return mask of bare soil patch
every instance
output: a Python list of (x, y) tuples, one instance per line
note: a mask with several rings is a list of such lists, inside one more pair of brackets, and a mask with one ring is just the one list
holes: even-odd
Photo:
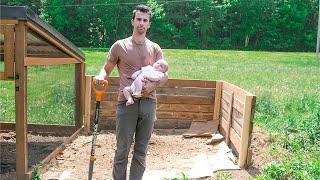
[[(68, 137), (60, 136), (49, 134), (36, 134), (28, 133), (28, 154), (29, 152), (28, 165), (29, 171), (33, 170), (34, 166), (38, 164), (54, 150), (64, 142)], [(16, 168), (16, 137), (15, 132), (0, 132), (0, 179), (15, 179), (16, 173), (15, 174)]]
[[(209, 138), (199, 138), (183, 139), (182, 134), (188, 130), (170, 129), (172, 130), (155, 130), (152, 136), (147, 157), (147, 170), (156, 170), (175, 169), (182, 173), (186, 171), (184, 162), (200, 153), (211, 155), (217, 152), (219, 146), (207, 145), (205, 143)], [(69, 144), (65, 150), (54, 160), (50, 164), (46, 166), (46, 171), (42, 175), (42, 179), (78, 179), (87, 179), (91, 141), (92, 136), (88, 136), (80, 135), (73, 143)], [(252, 158), (252, 165), (246, 169), (227, 171), (225, 172), (231, 172), (233, 179), (247, 179), (258, 174), (263, 166), (268, 160), (267, 152), (268, 150), (270, 139), (268, 135), (260, 129), (254, 127), (253, 131), (251, 148), (253, 153)], [(94, 166), (94, 179), (112, 179), (112, 168), (115, 146), (115, 135), (113, 131), (101, 131), (97, 138), (96, 159)], [(35, 164), (43, 159), (62, 143), (65, 137), (38, 136), (28, 135), (29, 141), (29, 160), (31, 165)], [(1, 133), (1, 174), (0, 179), (9, 179), (13, 177), (15, 169), (3, 171), (3, 162), (7, 162), (10, 166), (15, 167), (15, 152), (12, 152), (15, 147), (15, 140), (5, 140)], [(132, 157), (132, 152), (129, 153), (129, 164)], [(214, 179), (215, 173), (212, 176), (204, 179)]]

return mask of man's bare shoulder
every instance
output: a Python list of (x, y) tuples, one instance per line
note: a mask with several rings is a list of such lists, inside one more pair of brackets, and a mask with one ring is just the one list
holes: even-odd
[(156, 49), (161, 49), (159, 45), (157, 43), (152, 41), (148, 39), (146, 39), (146, 41), (147, 45), (148, 45)]

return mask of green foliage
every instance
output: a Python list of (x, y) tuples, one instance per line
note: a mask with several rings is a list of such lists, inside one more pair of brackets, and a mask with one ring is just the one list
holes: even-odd
[(80, 1), (68, 0), (37, 0), (33, 1), (21, 0), (3, 0), (0, 4), (17, 5), (27, 5), (65, 36), (78, 46), (85, 47), (109, 47), (117, 40), (131, 35), (132, 29), (130, 22), (132, 15), (132, 11), (137, 4), (144, 3), (150, 6), (154, 14), (151, 27), (148, 33), (148, 37), (160, 44), (162, 48), (185, 49), (230, 49), (253, 50), (292, 51), (314, 51), (316, 44), (318, 13), (318, 0), (236, 0), (214, 1), (210, 0), (192, 1), (172, 1), (146, 0), (143, 2), (136, 0), (132, 0), (129, 2), (122, 0), (84, 0)]
[[(267, 165), (257, 179), (320, 179), (320, 162), (318, 157), (320, 156), (320, 96), (305, 94), (299, 97), (292, 97), (285, 102), (284, 105), (283, 110), (276, 113), (274, 113), (273, 108), (265, 108), (264, 112), (266, 117), (272, 117), (279, 120), (273, 122), (273, 130), (276, 131), (276, 138), (272, 150), (274, 154), (283, 154), (286, 159), (279, 162), (273, 162)], [(265, 107), (271, 107), (269, 106), (262, 106)]]
[(265, 167), (260, 175), (258, 175), (256, 179), (261, 180), (271, 180), (276, 179), (283, 180), (287, 179), (306, 180), (315, 180), (320, 178), (320, 160), (316, 158), (312, 159), (308, 159), (308, 161), (300, 157), (296, 157), (291, 160), (292, 161), (282, 162), (284, 163), (276, 162), (272, 162), (270, 163)]
[(183, 173), (182, 172), (182, 177), (169, 178), (165, 178), (162, 180), (188, 180), (190, 179), (186, 176), (188, 175), (186, 175)]
[(228, 180), (232, 179), (232, 173), (230, 172), (219, 172), (215, 175), (215, 179), (218, 180)]
[(320, 151), (320, 110), (320, 106), (317, 107), (318, 111), (313, 114), (312, 113), (310, 118), (302, 119), (299, 122), (295, 119), (290, 119), (289, 122), (288, 127), (284, 129), (285, 138), (283, 143), (284, 148), (288, 149), (292, 151)]
[(31, 179), (34, 180), (41, 180), (42, 178), (41, 179), (40, 169), (42, 166), (42, 164), (37, 164), (39, 165), (36, 165), (32, 174), (32, 175)]

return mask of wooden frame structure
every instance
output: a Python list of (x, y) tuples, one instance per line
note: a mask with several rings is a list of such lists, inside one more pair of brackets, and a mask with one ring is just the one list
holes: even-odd
[[(69, 139), (69, 141), (75, 138), (82, 126), (82, 121), (84, 98), (84, 90), (85, 58), (83, 53), (74, 45), (52, 27), (42, 20), (32, 11), (29, 8), (21, 6), (1, 6), (0, 7), (0, 37), (1, 44), (0, 49), (1, 53), (0, 60), (4, 62), (4, 72), (0, 72), (0, 80), (10, 80), (15, 81), (15, 93), (16, 123), (0, 123), (0, 129), (10, 130), (15, 129), (16, 133), (16, 172), (18, 180), (30, 179), (32, 172), (28, 170), (28, 147), (27, 132), (31, 129), (53, 129), (58, 127), (47, 125), (31, 125), (27, 123), (27, 78), (28, 74), (27, 70), (29, 66), (40, 65), (75, 64), (75, 92), (76, 96), (75, 115), (75, 126), (72, 128), (65, 126), (69, 129), (73, 129), (72, 135)], [(54, 157), (64, 148), (65, 144), (63, 144), (42, 161), (47, 163)], [(63, 126), (58, 126), (60, 130), (64, 128)]]
[[(219, 132), (224, 135), (226, 143), (232, 148), (234, 153), (238, 158), (238, 166), (244, 167), (251, 162), (251, 154), (250, 147), (254, 113), (256, 96), (234, 85), (224, 81), (210, 81), (192, 80), (170, 79), (165, 85), (157, 89), (157, 120), (155, 124), (155, 128), (162, 129), (173, 129), (171, 128), (184, 129), (189, 128), (193, 121), (210, 121), (214, 124), (219, 124)], [(109, 79), (109, 87), (101, 102), (102, 109), (100, 113), (99, 126), (100, 129), (115, 129), (115, 116), (117, 100), (117, 93), (119, 86), (119, 77), (113, 77)], [(95, 98), (93, 93), (91, 96), (90, 89), (91, 85), (90, 81), (92, 77), (86, 77), (85, 114), (84, 124), (86, 132), (89, 132), (94, 116), (94, 108)]]

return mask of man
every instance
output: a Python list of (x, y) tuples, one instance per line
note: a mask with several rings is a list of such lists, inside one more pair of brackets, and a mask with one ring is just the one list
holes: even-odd
[(146, 38), (146, 33), (150, 26), (150, 22), (152, 15), (150, 8), (144, 5), (138, 5), (134, 11), (131, 21), (133, 28), (132, 36), (118, 41), (114, 43), (109, 51), (108, 58), (104, 66), (98, 76), (94, 77), (94, 81), (99, 82), (107, 78), (116, 65), (120, 76), (120, 87), (118, 97), (118, 104), (116, 116), (116, 138), (117, 142), (113, 167), (113, 178), (116, 180), (125, 180), (127, 168), (129, 150), (134, 138), (134, 152), (130, 169), (130, 179), (134, 180), (138, 180), (142, 179), (146, 164), (145, 162), (147, 149), (153, 128), (155, 117), (156, 109), (155, 88), (166, 81), (168, 78), (167, 74), (158, 82), (146, 82), (144, 89), (144, 93), (142, 97), (134, 100), (134, 104), (130, 106), (126, 106), (126, 100), (123, 93), (123, 88), (131, 85), (132, 81), (131, 76), (135, 71), (139, 71), (141, 67), (154, 64), (158, 60), (163, 58), (163, 53), (159, 45), (151, 41)]

